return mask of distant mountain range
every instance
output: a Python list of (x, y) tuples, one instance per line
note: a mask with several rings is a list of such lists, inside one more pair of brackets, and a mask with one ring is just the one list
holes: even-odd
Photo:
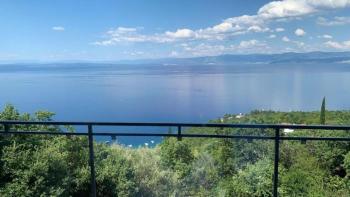
[(115, 61), (111, 60), (107, 61), (95, 60), (97, 61), (89, 60), (76, 60), (54, 61), (36, 61), (32, 60), (12, 61), (0, 61), (0, 64), (45, 64), (49, 65), (66, 64), (82, 64), (86, 65), (93, 64), (130, 64), (134, 65), (139, 64), (151, 64), (174, 65), (217, 65), (244, 64), (269, 64), (302, 63), (350, 63), (350, 52), (312, 52), (302, 53), (288, 52), (290, 53), (272, 54), (244, 54), (240, 55), (236, 54), (230, 54), (215, 56), (196, 57), (188, 58), (174, 58), (152, 59), (124, 60), (119, 61)]
[(119, 61), (116, 63), (129, 64), (153, 64), (176, 65), (197, 65), (195, 64), (201, 65), (216, 64), (225, 65), (237, 63), (262, 64), (292, 63), (343, 63), (347, 62), (350, 63), (350, 52), (317, 52), (299, 53), (289, 52), (291, 53), (271, 54), (257, 54), (235, 55), (229, 54), (225, 55), (213, 56), (200, 57), (188, 58), (173, 58), (155, 59), (133, 60)]

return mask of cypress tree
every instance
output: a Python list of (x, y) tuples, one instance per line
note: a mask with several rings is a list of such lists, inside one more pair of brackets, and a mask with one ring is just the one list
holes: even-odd
[(326, 108), (325, 103), (326, 105), (325, 96), (322, 101), (320, 116), (320, 124), (324, 125), (326, 122)]

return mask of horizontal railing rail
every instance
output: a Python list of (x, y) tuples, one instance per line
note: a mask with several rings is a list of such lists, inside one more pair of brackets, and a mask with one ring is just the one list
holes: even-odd
[[(305, 142), (308, 141), (350, 141), (350, 137), (329, 137), (287, 136), (281, 135), (281, 129), (308, 130), (337, 130), (350, 131), (350, 125), (308, 125), (286, 124), (224, 124), (208, 123), (204, 124), (192, 123), (152, 123), (130, 122), (76, 122), (54, 121), (17, 121), (10, 120), (6, 121), (0, 121), (0, 125), (2, 125), (3, 129), (0, 134), (7, 135), (11, 134), (20, 135), (55, 135), (78, 136), (88, 136), (89, 148), (89, 162), (91, 178), (91, 196), (96, 196), (96, 184), (93, 140), (94, 136), (113, 136), (111, 137), (122, 136), (139, 137), (143, 136), (156, 137), (174, 137), (180, 140), (183, 138), (222, 138), (251, 141), (252, 140), (274, 140), (274, 164), (273, 185), (272, 192), (274, 196), (278, 196), (278, 169), (280, 149), (280, 141), (284, 140)], [(276, 133), (272, 136), (245, 135), (203, 134), (195, 134), (183, 132), (183, 128), (189, 128), (187, 127), (208, 128), (230, 128), (253, 129), (273, 129)], [(138, 132), (93, 132), (93, 128), (98, 126), (119, 127), (177, 127), (177, 133), (160, 133)], [(26, 131), (11, 130), (11, 127), (16, 125), (30, 125), (63, 126), (86, 126), (87, 128), (86, 132), (72, 132), (34, 131)]]
[(9, 120), (7, 121), (0, 121), (0, 125), (7, 125), (5, 124), (14, 125), (53, 125), (64, 126), (68, 125), (75, 126), (86, 126), (90, 125), (95, 126), (133, 126), (138, 127), (136, 126), (147, 127), (179, 127), (177, 126), (184, 127), (207, 127), (228, 128), (268, 128), (273, 129), (278, 128), (282, 129), (286, 128), (293, 129), (308, 129), (341, 130), (350, 130), (350, 125), (315, 125), (293, 124), (235, 124), (213, 123), (163, 123), (135, 122), (87, 122), (81, 121), (83, 122), (67, 121), (21, 121)]

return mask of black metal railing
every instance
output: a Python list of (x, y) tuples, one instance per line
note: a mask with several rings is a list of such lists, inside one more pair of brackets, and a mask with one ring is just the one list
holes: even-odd
[[(303, 142), (310, 141), (350, 141), (350, 137), (309, 137), (305, 136), (301, 137), (285, 136), (281, 136), (281, 129), (308, 130), (343, 130), (345, 131), (350, 130), (350, 126), (313, 125), (275, 124), (203, 124), (181, 123), (144, 123), (122, 122), (56, 122), (50, 121), (46, 122), (30, 121), (0, 121), (0, 125), (3, 125), (4, 130), (0, 132), (0, 134), (14, 134), (45, 135), (88, 136), (89, 148), (89, 161), (91, 177), (91, 196), (96, 196), (96, 183), (95, 176), (94, 155), (93, 140), (94, 136), (143, 136), (166, 137), (176, 137), (179, 141), (183, 138), (223, 138), (241, 140), (245, 139), (250, 141), (253, 140), (274, 140), (274, 163), (273, 186), (272, 190), (275, 197), (278, 196), (278, 176), (279, 174), (278, 169), (280, 149), (280, 141), (287, 140), (294, 140)], [(202, 128), (206, 127), (217, 128), (239, 128), (250, 129), (248, 128), (273, 129), (275, 132), (275, 136), (241, 135), (204, 134), (197, 134), (183, 133), (181, 129), (186, 127), (193, 127)], [(129, 132), (93, 132), (93, 127), (97, 126), (142, 127), (177, 127), (177, 133), (151, 133)], [(87, 126), (87, 132), (63, 132), (41, 131), (23, 131), (11, 130), (11, 127), (16, 125), (40, 125), (63, 126)]]

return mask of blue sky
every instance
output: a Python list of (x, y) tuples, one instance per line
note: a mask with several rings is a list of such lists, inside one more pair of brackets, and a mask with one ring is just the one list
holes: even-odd
[(146, 0), (54, 0), (50, 1), (44, 0), (0, 0), (0, 61), (15, 61), (28, 60), (51, 61), (76, 60), (92, 61), (99, 60), (115, 60), (172, 57), (188, 57), (229, 54), (270, 53), (320, 51), (350, 51), (350, 0), (291, 0), (275, 1), (253, 0)]

